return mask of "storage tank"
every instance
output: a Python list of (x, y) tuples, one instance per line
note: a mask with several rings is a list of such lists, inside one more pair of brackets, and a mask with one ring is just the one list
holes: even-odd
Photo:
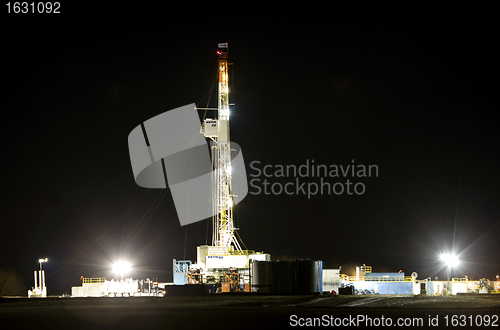
[(321, 293), (323, 290), (323, 263), (321, 260), (317, 260), (316, 262), (315, 260), (315, 270), (317, 274), (316, 279), (317, 277), (317, 287), (315, 287), (316, 292)]
[(299, 260), (297, 263), (297, 293), (302, 294), (318, 293), (322, 291), (322, 261)]
[(250, 264), (250, 271), (251, 291), (261, 293), (272, 293), (272, 267), (273, 263), (265, 261), (252, 261)]
[(296, 284), (296, 275), (297, 261), (274, 261), (273, 282), (273, 292), (276, 293), (287, 294), (291, 294), (295, 292)]

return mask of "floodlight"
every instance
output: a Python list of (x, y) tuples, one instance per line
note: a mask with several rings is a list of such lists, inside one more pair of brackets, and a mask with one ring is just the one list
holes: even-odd
[(445, 264), (449, 266), (454, 267), (458, 266), (459, 262), (458, 257), (454, 255), (446, 253), (440, 255), (440, 260), (444, 262)]
[(123, 275), (131, 271), (131, 264), (125, 261), (118, 261), (120, 262), (116, 262), (113, 266), (113, 271), (119, 275), (121, 275), (123, 280)]

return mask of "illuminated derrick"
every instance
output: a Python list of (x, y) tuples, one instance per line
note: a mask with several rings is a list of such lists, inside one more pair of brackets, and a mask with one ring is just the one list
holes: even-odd
[[(231, 152), (236, 151), (231, 148), (229, 121), (230, 113), (229, 109), (228, 64), (227, 43), (221, 43), (218, 49), (218, 108), (209, 110), (218, 110), (214, 119), (205, 118), (201, 131), (210, 142), (213, 171), (212, 184), (212, 206), (213, 222), (212, 245), (201, 245), (197, 247), (197, 261), (191, 268), (196, 270), (196, 274), (201, 274), (202, 282), (209, 283), (221, 281), (226, 284), (227, 274), (239, 273), (238, 279), (234, 278), (231, 282), (232, 287), (237, 281), (241, 284), (249, 284), (249, 272), (250, 262), (254, 260), (261, 261), (270, 261), (270, 255), (252, 250), (242, 250), (242, 243), (237, 234), (233, 219), (233, 213), (234, 199), (239, 196), (234, 194), (232, 187), (232, 169)], [(181, 284), (188, 283), (185, 275), (183, 280), (176, 283)], [(196, 278), (201, 276), (190, 273), (191, 278)]]
[[(200, 132), (209, 139), (211, 152), (212, 168), (212, 225), (213, 231), (211, 245), (201, 245), (197, 247), (197, 262), (191, 265), (182, 272), (174, 272), (174, 284), (203, 283), (222, 283), (222, 291), (240, 290), (242, 284), (244, 291), (250, 291), (250, 265), (252, 261), (270, 261), (270, 254), (241, 249), (242, 242), (237, 239), (237, 234), (233, 219), (233, 213), (234, 199), (239, 196), (234, 194), (232, 187), (232, 169), (231, 152), (236, 151), (231, 148), (229, 121), (230, 113), (229, 109), (228, 60), (227, 43), (218, 44), (218, 94), (218, 109), (208, 108), (204, 110), (216, 110), (215, 118), (205, 118)], [(185, 261), (174, 261), (174, 270), (181, 269)]]
[(214, 168), (213, 175), (213, 214), (215, 214), (213, 220), (213, 225), (212, 246), (229, 247), (233, 246), (236, 251), (242, 251), (240, 244), (235, 236), (235, 229), (233, 219), (233, 214), (234, 196), (232, 193), (231, 181), (232, 177), (231, 164), (231, 154), (229, 124), (229, 99), (228, 76), (227, 43), (221, 43), (218, 52), (219, 57), (218, 62), (218, 108), (217, 119), (205, 119), (205, 136), (212, 140), (212, 159)]

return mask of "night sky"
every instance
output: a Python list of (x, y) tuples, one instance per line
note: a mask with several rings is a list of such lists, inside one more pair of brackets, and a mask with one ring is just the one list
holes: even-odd
[[(374, 271), (418, 272), (419, 278), (447, 276), (437, 256), (453, 248), (462, 262), (452, 277), (493, 278), (500, 273), (499, 137), (497, 25), (490, 8), (353, 9), (252, 5), (215, 10), (215, 6), (203, 9), (89, 8), (63, 4), (60, 16), (8, 15), (3, 7), (1, 28), (2, 60), (1, 72), (2, 158), (0, 266), (16, 269), (30, 289), (37, 258), (49, 258), (46, 268), (48, 294), (71, 293), (71, 286), (81, 285), (80, 276), (115, 278), (110, 265), (121, 257), (130, 260), (134, 268), (130, 276), (172, 282), (172, 258), (196, 260), (196, 245), (207, 244), (207, 220), (181, 228), (169, 190), (149, 190), (135, 185), (127, 146), (128, 133), (140, 123), (163, 112), (191, 103), (206, 107), (215, 78), (218, 42), (229, 42), (231, 104), (231, 138), (241, 146), (248, 175), (256, 173), (249, 164), (259, 160), (261, 165), (304, 165), (306, 161), (328, 165), (378, 165), (378, 177), (347, 179), (365, 184), (365, 194), (271, 195), (252, 195), (253, 188), (235, 210), (241, 237), (247, 248), (268, 253), (275, 257), (323, 259), (325, 268), (339, 268), (353, 276), (355, 265), (371, 265)], [(269, 183), (295, 182), (296, 177), (271, 178)], [(345, 182), (347, 178), (324, 178), (325, 182)], [(303, 182), (319, 182), (320, 178), (298, 178)], [(215, 92), (207, 106), (217, 106)]]

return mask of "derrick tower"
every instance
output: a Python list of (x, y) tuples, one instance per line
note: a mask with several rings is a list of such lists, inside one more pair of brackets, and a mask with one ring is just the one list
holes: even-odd
[(233, 214), (234, 196), (232, 191), (231, 182), (232, 177), (231, 158), (230, 129), (229, 121), (230, 113), (229, 107), (228, 43), (219, 43), (217, 52), (218, 56), (218, 100), (217, 117), (214, 119), (209, 119), (205, 120), (205, 136), (211, 140), (211, 149), (213, 169), (212, 201), (213, 213), (213, 221), (212, 246), (216, 246), (226, 248), (233, 246), (236, 251), (242, 251), (240, 244), (235, 236), (235, 229), (233, 218)]

